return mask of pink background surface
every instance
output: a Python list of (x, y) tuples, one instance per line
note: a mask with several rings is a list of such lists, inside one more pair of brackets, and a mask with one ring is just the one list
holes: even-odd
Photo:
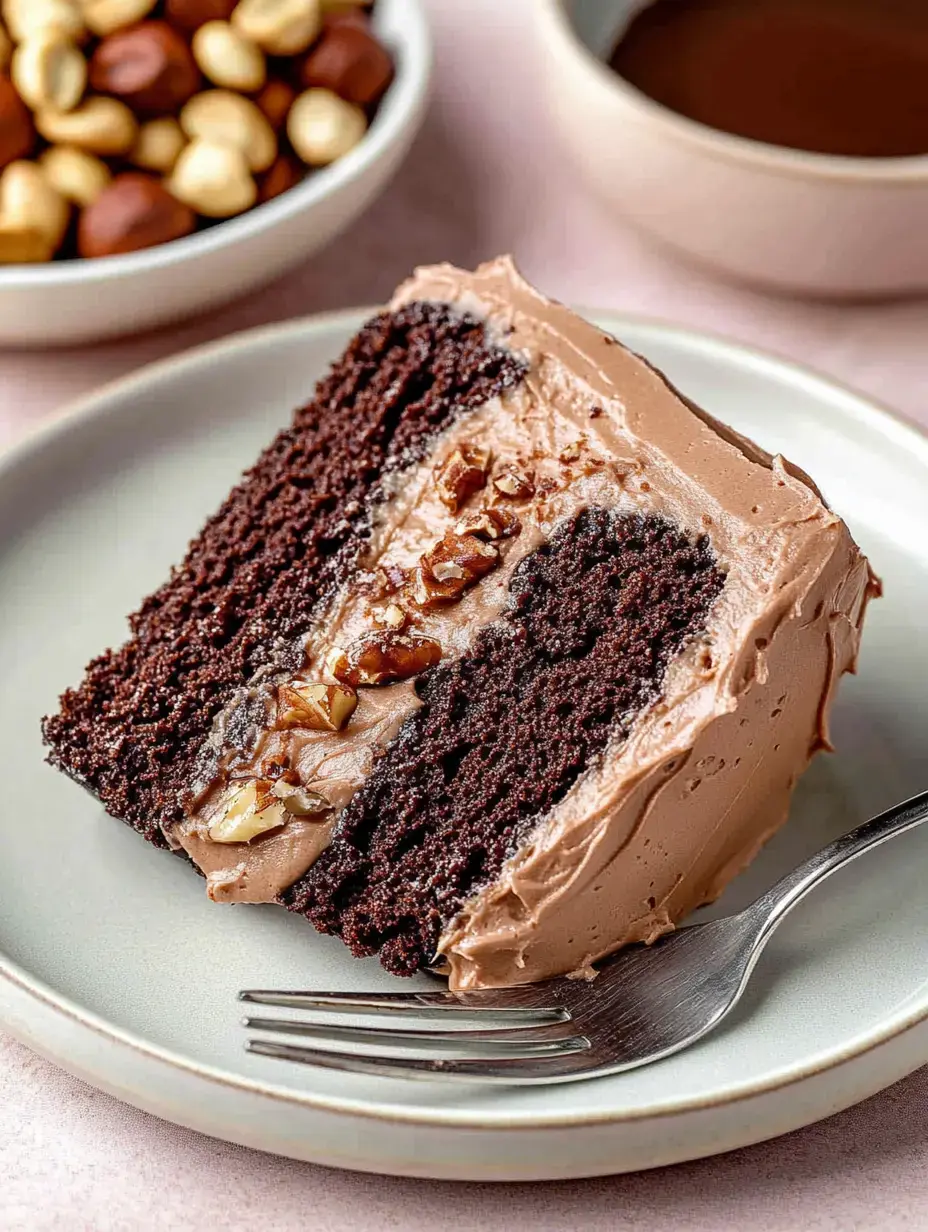
[[(446, 259), (467, 265), (506, 249), (514, 252), (526, 274), (559, 299), (666, 318), (764, 347), (820, 369), (928, 425), (928, 406), (924, 397), (928, 302), (833, 306), (773, 298), (720, 282), (652, 248), (573, 184), (543, 115), (532, 47), (531, 0), (427, 0), (437, 44), (436, 87), (425, 128), (399, 178), (363, 220), (322, 255), (260, 295), (191, 325), (99, 348), (44, 354), (0, 353), (0, 447), (22, 434), (69, 400), (142, 364), (236, 330), (317, 310), (381, 301), (415, 263)], [(699, 1163), (622, 1179), (498, 1188), (356, 1176), (281, 1160), (198, 1136), (121, 1105), (0, 1036), (0, 1229), (270, 1228), (474, 1229), (499, 1227), (721, 1230), (928, 1228), (928, 1069), (857, 1108), (782, 1140)]]

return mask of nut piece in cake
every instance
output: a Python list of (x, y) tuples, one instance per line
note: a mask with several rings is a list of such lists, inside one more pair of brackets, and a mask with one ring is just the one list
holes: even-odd
[(436, 474), (436, 484), (440, 498), (452, 513), (456, 513), (470, 496), (485, 486), (490, 459), (490, 452), (486, 447), (469, 445), (465, 443), (454, 450), (441, 465)]
[(305, 728), (322, 731), (339, 731), (343, 729), (356, 708), (358, 699), (354, 690), (346, 685), (308, 684), (299, 684), (294, 686), (280, 685), (278, 691), (278, 708), (277, 725), (284, 728)]
[(439, 662), (441, 655), (441, 645), (433, 639), (417, 634), (396, 633), (384, 630), (360, 638), (345, 649), (335, 648), (327, 658), (327, 667), (338, 680), (351, 686), (380, 684), (409, 679)]
[(220, 819), (209, 828), (209, 838), (215, 843), (245, 843), (265, 833), (283, 826), (286, 821), (286, 814), (283, 804), (271, 795), (271, 784), (264, 780), (252, 780), (238, 789), (230, 798)]

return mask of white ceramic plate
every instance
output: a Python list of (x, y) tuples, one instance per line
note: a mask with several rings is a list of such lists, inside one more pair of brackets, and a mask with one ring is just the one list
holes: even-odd
[[(198, 877), (103, 814), (95, 801), (43, 764), (37, 723), (92, 655), (125, 635), (124, 615), (162, 579), (202, 521), (355, 330), (360, 313), (316, 318), (241, 336), (153, 367), (102, 391), (0, 461), (0, 775), (4, 796), (0, 834), (0, 1025), (71, 1072), (144, 1109), (210, 1134), (295, 1157), (361, 1169), (434, 1177), (516, 1179), (572, 1177), (656, 1166), (744, 1145), (798, 1127), (864, 1098), (928, 1060), (928, 898), (924, 892), (928, 829), (894, 841), (822, 887), (777, 934), (736, 1017), (698, 1047), (647, 1069), (590, 1083), (509, 1092), (365, 1078), (295, 1067), (244, 1054), (235, 993), (241, 986), (394, 987), (375, 962), (355, 963), (338, 943), (277, 908), (221, 908), (208, 902)], [(875, 407), (805, 371), (717, 340), (600, 313), (601, 323), (643, 352), (710, 411), (811, 470), (851, 525), (886, 581), (886, 598), (872, 608), (859, 678), (844, 682), (833, 727), (840, 754), (818, 760), (799, 788), (791, 822), (722, 901), (722, 911), (741, 903), (832, 835), (928, 784), (925, 732), (928, 719), (928, 440)]]

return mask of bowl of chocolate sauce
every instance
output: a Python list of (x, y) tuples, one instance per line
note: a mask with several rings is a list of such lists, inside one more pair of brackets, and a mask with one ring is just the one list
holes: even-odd
[(565, 145), (582, 175), (617, 212), (677, 250), (730, 276), (790, 292), (843, 297), (906, 294), (928, 290), (928, 0), (538, 0), (538, 28), (550, 107)]

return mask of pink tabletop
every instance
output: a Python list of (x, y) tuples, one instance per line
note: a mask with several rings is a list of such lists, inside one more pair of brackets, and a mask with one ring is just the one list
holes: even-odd
[[(381, 301), (414, 264), (447, 259), (466, 266), (502, 251), (513, 251), (526, 274), (559, 299), (662, 317), (759, 345), (827, 372), (928, 425), (928, 404), (924, 395), (928, 302), (835, 307), (773, 298), (720, 282), (654, 249), (573, 184), (544, 118), (532, 51), (531, 0), (428, 0), (437, 45), (436, 90), (427, 125), (396, 182), (365, 218), (317, 259), (254, 298), (190, 325), (109, 346), (55, 353), (0, 355), (0, 447), (23, 433), (71, 399), (141, 364), (236, 330), (317, 310)], [(123, 1106), (0, 1036), (0, 1229), (272, 1228), (471, 1229), (499, 1227), (724, 1230), (928, 1228), (928, 1069), (862, 1105), (788, 1138), (708, 1161), (626, 1178), (499, 1189), (344, 1174), (266, 1156), (204, 1138)]]

